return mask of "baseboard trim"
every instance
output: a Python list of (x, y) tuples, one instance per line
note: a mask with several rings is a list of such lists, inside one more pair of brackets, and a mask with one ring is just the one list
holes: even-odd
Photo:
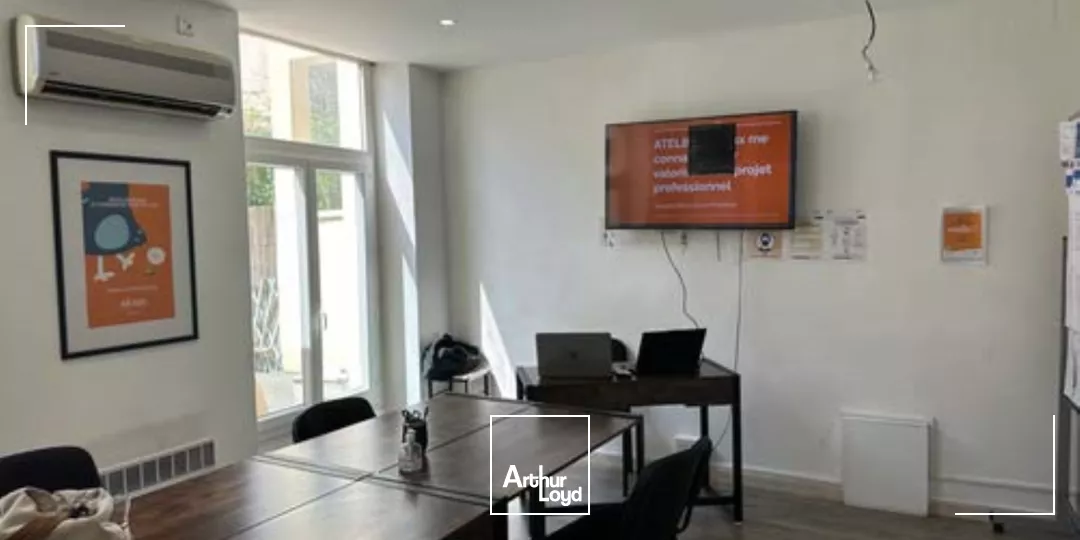
[(995, 510), (978, 505), (962, 502), (937, 499), (931, 499), (930, 506), (930, 515), (940, 517), (959, 518), (974, 521), (987, 521), (987, 516), (958, 516), (957, 514), (984, 513), (1001, 510)]
[(958, 483), (967, 485), (988, 487), (999, 489), (1004, 488), (1012, 490), (1036, 493), (1042, 493), (1048, 495), (1052, 494), (1053, 488), (1051, 485), (1047, 485), (1036, 483), (1011, 480), (997, 479), (991, 479), (980, 477), (976, 477), (952, 475), (938, 477), (937, 481), (942, 482)]
[[(930, 501), (929, 515), (954, 518), (957, 513), (1015, 512), (1043, 512), (1036, 507), (1038, 502), (1026, 503), (1033, 497), (1050, 499), (1051, 487), (1032, 483), (986, 478), (946, 476), (933, 479), (931, 483), (932, 495)], [(743, 473), (744, 485), (749, 488), (836, 502), (843, 502), (843, 491), (840, 479), (810, 475), (790, 471), (744, 465)], [(618, 452), (597, 452), (592, 455), (593, 463), (603, 466), (621, 467), (621, 458)], [(714, 461), (711, 466), (713, 477), (725, 481), (730, 478), (731, 462)], [(963, 486), (972, 496), (961, 499), (940, 494), (947, 487)], [(971, 519), (983, 521), (985, 517), (967, 517)], [(983, 501), (997, 500), (996, 505)]]
[[(743, 477), (744, 485), (751, 488), (777, 492), (804, 497), (827, 500), (837, 502), (843, 502), (843, 493), (841, 484), (838, 480), (786, 471), (754, 466), (743, 466)], [(711, 466), (714, 476), (726, 480), (730, 479), (732, 468), (730, 463), (714, 462)]]
[[(743, 466), (743, 480), (746, 487), (838, 502), (842, 501), (842, 490), (838, 480), (754, 466)], [(621, 454), (609, 452), (595, 452), (591, 458), (594, 464), (611, 467), (621, 467)], [(714, 478), (726, 481), (730, 479), (731, 469), (730, 463), (715, 461), (711, 465), (711, 472)]]

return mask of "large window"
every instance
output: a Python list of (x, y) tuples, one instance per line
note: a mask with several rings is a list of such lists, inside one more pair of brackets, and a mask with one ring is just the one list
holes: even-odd
[(363, 127), (362, 67), (358, 62), (332, 57), (290, 45), (251, 35), (241, 35), (242, 91), (245, 133), (252, 136), (360, 150), (366, 147)]
[(256, 408), (261, 419), (287, 419), (305, 405), (349, 395), (369, 395), (375, 375), (374, 324), (374, 199), (372, 191), (372, 161), (367, 148), (366, 65), (357, 61), (336, 57), (256, 36), (241, 35), (243, 105), (248, 165), (246, 174), (251, 272)]

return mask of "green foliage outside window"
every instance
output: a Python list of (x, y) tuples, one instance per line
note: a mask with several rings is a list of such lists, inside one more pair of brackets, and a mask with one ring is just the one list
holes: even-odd
[[(340, 114), (338, 102), (337, 69), (336, 63), (329, 62), (310, 66), (308, 71), (311, 123), (310, 141), (314, 143), (335, 146), (340, 145)], [(243, 118), (246, 134), (250, 136), (272, 137), (272, 128), (270, 96), (265, 92), (244, 92), (243, 98), (244, 110)], [(248, 166), (246, 173), (249, 207), (272, 206), (274, 202), (273, 169), (266, 166)], [(316, 190), (317, 206), (319, 210), (339, 210), (343, 207), (341, 173), (321, 170), (316, 173)]]

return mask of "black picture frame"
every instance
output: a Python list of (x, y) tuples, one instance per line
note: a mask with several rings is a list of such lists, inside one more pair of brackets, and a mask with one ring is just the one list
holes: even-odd
[[(70, 360), (199, 340), (198, 305), (191, 165), (191, 161), (147, 157), (60, 150), (51, 150), (50, 155), (52, 210), (60, 348), (61, 360)], [(186, 290), (189, 294), (180, 299), (173, 290), (175, 303), (186, 302), (188, 306), (183, 311), (189, 316), (182, 319), (177, 314), (178, 324), (188, 325), (190, 329), (171, 335), (147, 335), (145, 339), (134, 339), (112, 344), (81, 347), (72, 339), (71, 303), (68, 296), (72, 291), (71, 284), (66, 282), (69, 269), (64, 260), (71, 255), (65, 252), (66, 235), (75, 233), (64, 229), (64, 188), (67, 182), (84, 180), (64, 178), (62, 170), (65, 162), (107, 163), (143, 167), (150, 166), (175, 169), (180, 179), (181, 194), (170, 194), (170, 205), (175, 195), (185, 207), (181, 213), (186, 225), (177, 230), (171, 230), (171, 235), (185, 234), (186, 264), (173, 263), (174, 255), (170, 252), (169, 259), (173, 272), (173, 287), (182, 278), (176, 270), (186, 273)], [(85, 258), (85, 252), (78, 255)]]

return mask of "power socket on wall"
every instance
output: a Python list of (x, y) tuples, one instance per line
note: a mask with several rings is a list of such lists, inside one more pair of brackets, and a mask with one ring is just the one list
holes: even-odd
[(182, 15), (178, 15), (176, 19), (177, 27), (177, 34), (186, 37), (194, 37), (195, 33), (194, 24)]

